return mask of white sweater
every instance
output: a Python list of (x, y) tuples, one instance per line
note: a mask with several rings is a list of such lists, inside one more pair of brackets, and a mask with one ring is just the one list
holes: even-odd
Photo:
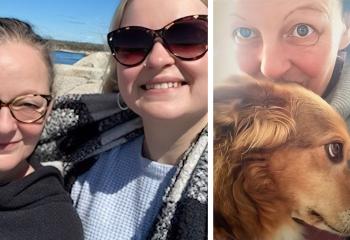
[(176, 167), (151, 161), (141, 156), (142, 146), (144, 137), (142, 136), (130, 142), (100, 155), (100, 159), (96, 163), (88, 172), (80, 176), (74, 184), (71, 194), (74, 204), (83, 223), (85, 239), (90, 240), (141, 239), (145, 239), (162, 205), (162, 198), (171, 178), (176, 171)]

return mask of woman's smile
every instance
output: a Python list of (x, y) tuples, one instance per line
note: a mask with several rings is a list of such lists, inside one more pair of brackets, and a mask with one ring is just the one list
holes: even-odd
[(8, 153), (9, 152), (13, 151), (17, 147), (20, 142), (21, 141), (13, 141), (9, 142), (6, 142), (0, 143), (0, 154)]

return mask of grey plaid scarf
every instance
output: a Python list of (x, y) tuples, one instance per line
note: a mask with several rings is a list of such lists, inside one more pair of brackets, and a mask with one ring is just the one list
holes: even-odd
[[(88, 170), (97, 159), (98, 155), (143, 134), (142, 122), (138, 116), (130, 110), (122, 111), (116, 105), (116, 94), (98, 94), (78, 95), (59, 96), (55, 102), (52, 113), (48, 120), (41, 139), (32, 157), (41, 161), (62, 161), (64, 165), (64, 172), (67, 185), (69, 189), (77, 176)], [(163, 198), (163, 206), (149, 235), (149, 239), (207, 239), (207, 227), (208, 171), (207, 167), (208, 161), (208, 154), (207, 150), (208, 136), (207, 128), (205, 128), (183, 156), (178, 165), (176, 173)]]

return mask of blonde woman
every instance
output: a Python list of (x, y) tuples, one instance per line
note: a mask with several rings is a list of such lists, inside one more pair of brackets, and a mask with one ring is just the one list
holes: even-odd
[[(67, 116), (59, 125), (69, 127), (60, 134), (44, 138), (42, 142), (53, 148), (59, 143), (59, 149), (56, 153), (66, 161), (71, 162), (65, 178), (76, 208), (82, 220), (86, 239), (207, 239), (207, 81), (207, 2), (199, 0), (181, 0), (175, 1), (165, 0), (130, 0), (121, 2), (115, 14), (107, 40), (111, 50), (110, 73), (106, 80), (105, 91), (115, 90), (118, 94), (64, 97), (58, 101), (53, 114), (65, 111), (70, 107), (72, 119), (78, 119), (77, 122), (69, 121)], [(51, 121), (48, 131), (58, 125)]]

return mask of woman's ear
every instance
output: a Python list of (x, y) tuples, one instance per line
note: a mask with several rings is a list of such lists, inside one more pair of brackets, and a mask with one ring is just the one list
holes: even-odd
[(343, 22), (345, 29), (342, 36), (340, 44), (340, 46), (339, 50), (343, 50), (343, 49), (347, 48), (350, 42), (350, 12), (345, 12), (343, 15)]

